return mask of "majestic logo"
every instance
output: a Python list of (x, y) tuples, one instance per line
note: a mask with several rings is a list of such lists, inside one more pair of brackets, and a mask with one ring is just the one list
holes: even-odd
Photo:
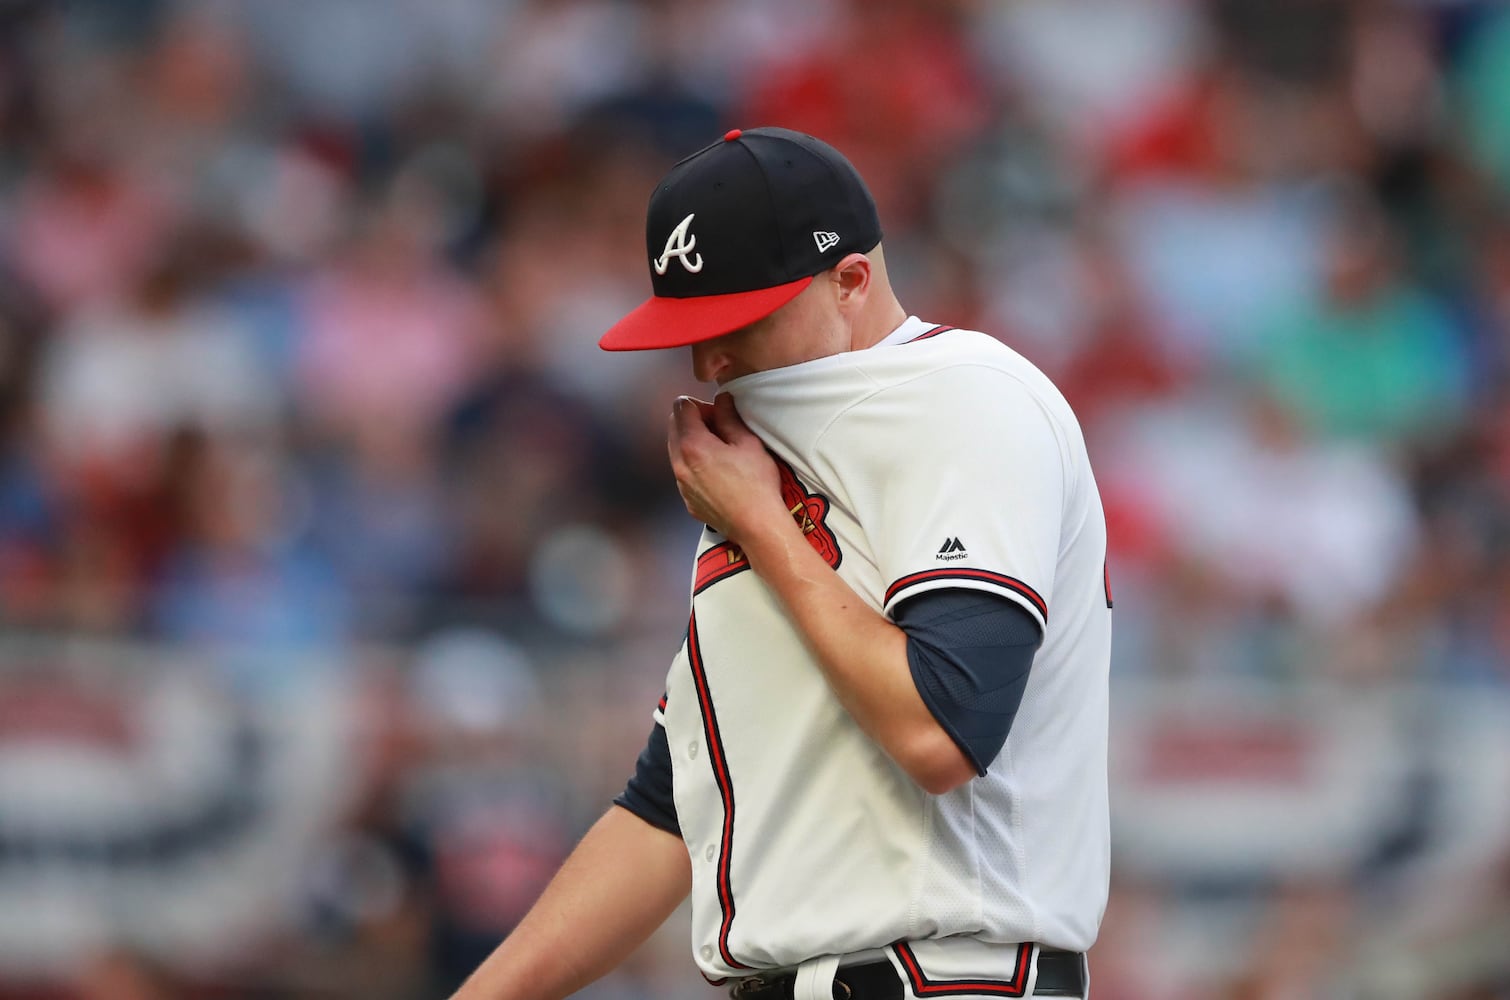
[[(788, 463), (776, 458), (780, 474), (780, 491), (784, 502), (809, 543), (831, 567), (837, 568), (842, 560), (842, 555), (834, 535), (825, 523), (830, 501), (822, 495), (808, 492)], [(697, 559), (693, 592), (695, 596), (719, 581), (749, 568), (748, 559), (735, 543), (727, 541), (708, 548)]]
[(665, 275), (669, 266), (670, 258), (677, 257), (689, 273), (699, 273), (704, 265), (701, 253), (696, 254), (695, 261), (689, 257), (696, 245), (696, 235), (689, 235), (688, 228), (694, 217), (694, 213), (686, 216), (672, 231), (666, 242), (662, 255), (652, 263), (657, 275)]
[(952, 561), (966, 558), (968, 554), (958, 536), (947, 538), (935, 557), (942, 561)]
[(814, 231), (813, 234), (817, 248), (820, 253), (825, 252), (838, 244), (840, 238), (837, 233), (826, 231)]

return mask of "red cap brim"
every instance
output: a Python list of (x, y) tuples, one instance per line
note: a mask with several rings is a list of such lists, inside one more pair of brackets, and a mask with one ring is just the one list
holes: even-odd
[(611, 351), (662, 349), (688, 345), (721, 336), (768, 316), (802, 292), (814, 280), (812, 275), (793, 282), (747, 292), (684, 298), (653, 297), (628, 314), (603, 335), (599, 342), (600, 348)]

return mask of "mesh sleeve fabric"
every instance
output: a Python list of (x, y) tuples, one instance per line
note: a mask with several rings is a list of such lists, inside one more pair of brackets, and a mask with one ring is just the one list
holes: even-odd
[(983, 592), (950, 589), (924, 592), (905, 601), (897, 608), (896, 621), (906, 634), (910, 673), (927, 708), (974, 766), (978, 775), (984, 775), (1004, 744), (1019, 707), (1034, 656), (1043, 638), (1038, 621), (1023, 607), (1003, 597)]
[(653, 726), (645, 748), (638, 757), (635, 770), (622, 793), (613, 800), (615, 804), (623, 807), (653, 826), (680, 837), (681, 833), (673, 795), (672, 768), (668, 742), (664, 726), (658, 723)]

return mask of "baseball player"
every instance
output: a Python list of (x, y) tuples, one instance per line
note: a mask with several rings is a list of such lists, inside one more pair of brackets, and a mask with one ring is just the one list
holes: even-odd
[(694, 961), (707, 979), (741, 998), (1086, 997), (1089, 973), (1083, 953), (1095, 940), (1107, 893), (1109, 846), (1106, 776), (1110, 599), (1103, 512), (1076, 418), (1049, 379), (994, 338), (909, 317), (890, 288), (875, 207), (861, 177), (838, 151), (800, 132), (763, 128), (732, 132), (674, 166), (651, 196), (646, 229), (654, 296), (602, 337), (608, 351), (690, 347), (696, 377), (718, 384), (716, 401), (676, 400), (668, 427), (671, 465), (689, 513), (705, 525), (692, 575), (690, 620), (634, 776), (525, 919), (461, 990), (467, 1000), (563, 997), (613, 968), (691, 892)]

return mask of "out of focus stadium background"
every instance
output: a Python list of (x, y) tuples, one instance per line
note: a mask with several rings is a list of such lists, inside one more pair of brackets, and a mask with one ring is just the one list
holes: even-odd
[[(641, 212), (660, 172), (729, 127), (780, 124), (820, 134), (850, 155), (874, 186), (903, 303), (926, 319), (990, 331), (1048, 370), (1078, 408), (1109, 512), (1115, 597), (1114, 889), (1093, 972), (1097, 999), (1506, 998), (1510, 980), (1510, 7), (1466, 0), (643, 0), (0, 0), (0, 996), (8, 1000), (440, 998), (499, 940), (630, 772), (684, 624), (696, 531), (671, 488), (662, 432), (671, 395), (694, 390), (683, 354), (602, 355), (596, 336), (648, 292)], [(713, 997), (690, 963), (684, 915), (589, 996), (603, 1000)]]

